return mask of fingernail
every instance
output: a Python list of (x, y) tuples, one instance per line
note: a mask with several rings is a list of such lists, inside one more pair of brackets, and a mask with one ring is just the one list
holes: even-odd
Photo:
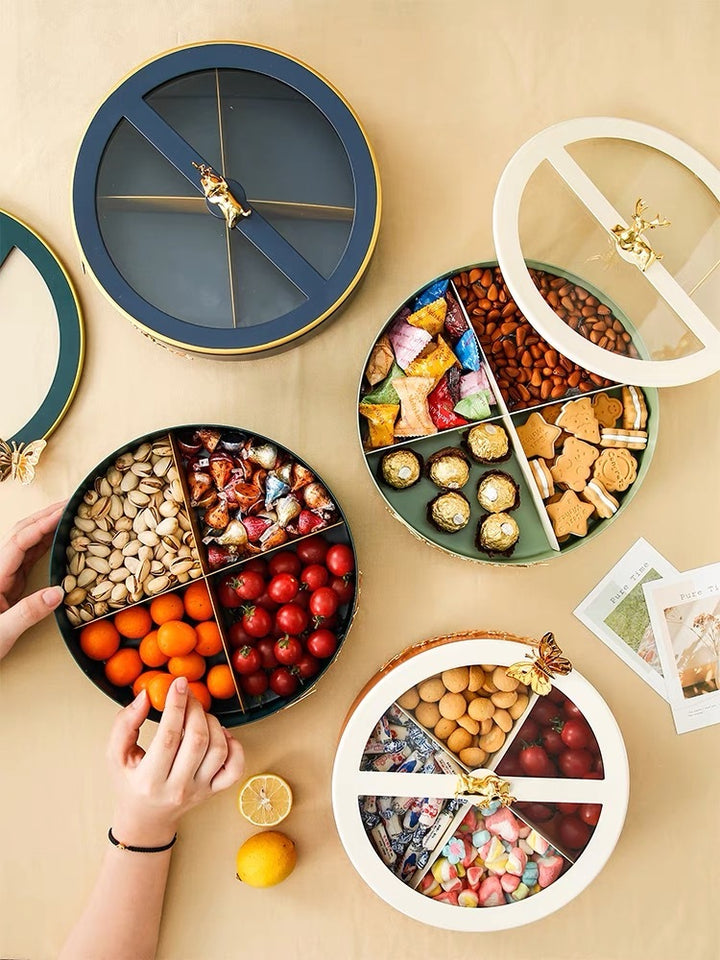
[(179, 677), (175, 682), (176, 688), (179, 693), (183, 694), (187, 692), (188, 688), (188, 681), (186, 677)]
[(146, 694), (146, 690), (142, 689), (132, 702), (131, 707), (134, 708), (138, 708), (144, 701)]
[(41, 595), (43, 601), (49, 609), (53, 609), (57, 607), (64, 597), (64, 591), (60, 586), (56, 586), (44, 590)]

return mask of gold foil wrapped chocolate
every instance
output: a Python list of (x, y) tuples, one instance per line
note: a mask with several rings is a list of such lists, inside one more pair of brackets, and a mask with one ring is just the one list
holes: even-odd
[(428, 520), (440, 531), (451, 533), (455, 533), (464, 528), (470, 520), (470, 503), (462, 493), (452, 491), (440, 494), (428, 504)]
[(430, 480), (441, 488), (454, 490), (461, 489), (469, 480), (469, 462), (467, 457), (460, 448), (447, 447), (434, 453), (427, 461), (427, 474)]
[(473, 427), (468, 431), (465, 441), (465, 447), (475, 460), (482, 463), (500, 462), (509, 458), (510, 453), (509, 440), (506, 432), (502, 425), (481, 423)]
[(518, 525), (514, 518), (508, 513), (500, 513), (488, 514), (480, 523), (478, 528), (477, 545), (480, 550), (489, 554), (497, 554), (509, 556), (512, 552), (519, 538), (520, 533)]
[(367, 445), (372, 448), (387, 446), (392, 444), (394, 440), (394, 425), (400, 409), (397, 404), (369, 404), (361, 403), (358, 410), (368, 421), (368, 436)]
[(403, 490), (412, 486), (421, 478), (422, 462), (419, 456), (411, 450), (401, 449), (387, 453), (382, 459), (380, 466), (380, 476), (383, 482), (394, 489)]
[(482, 508), (491, 513), (500, 513), (515, 509), (519, 504), (519, 489), (517, 484), (511, 476), (501, 471), (490, 471), (482, 475), (478, 484), (477, 495), (478, 502)]

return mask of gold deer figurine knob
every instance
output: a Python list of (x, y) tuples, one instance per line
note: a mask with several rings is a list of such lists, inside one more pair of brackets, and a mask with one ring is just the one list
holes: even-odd
[(636, 201), (634, 214), (632, 218), (632, 226), (626, 227), (618, 223), (611, 229), (619, 254), (626, 260), (637, 265), (643, 273), (654, 261), (662, 259), (662, 254), (657, 254), (642, 235), (643, 231), (670, 225), (670, 220), (661, 217), (659, 213), (651, 220), (644, 219), (642, 215), (647, 208), (641, 198)]
[(208, 202), (217, 205), (225, 218), (229, 229), (234, 228), (241, 217), (247, 217), (252, 213), (251, 209), (243, 207), (241, 203), (233, 196), (225, 179), (216, 172), (207, 164), (192, 164), (200, 173), (200, 182), (206, 198)]

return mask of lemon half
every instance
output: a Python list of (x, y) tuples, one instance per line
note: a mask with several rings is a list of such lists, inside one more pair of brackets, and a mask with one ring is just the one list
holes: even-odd
[(238, 799), (238, 807), (241, 814), (253, 825), (268, 827), (277, 825), (285, 819), (291, 810), (293, 801), (292, 791), (288, 783), (282, 778), (274, 774), (260, 774), (252, 777), (242, 785)]

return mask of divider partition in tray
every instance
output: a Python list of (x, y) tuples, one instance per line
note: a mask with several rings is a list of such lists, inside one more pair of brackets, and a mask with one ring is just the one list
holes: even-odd
[[(86, 476), (66, 506), (55, 536), (50, 556), (50, 582), (61, 585), (66, 578), (70, 538), (77, 509), (85, 496), (122, 454), (136, 450), (141, 444), (167, 441), (182, 490), (182, 506), (187, 513), (192, 534), (191, 548), (200, 569), (183, 582), (174, 582), (167, 588), (74, 624), (69, 618), (64, 604), (56, 610), (56, 619), (68, 649), (84, 673), (105, 693), (122, 706), (134, 699), (130, 686), (116, 687), (105, 677), (104, 662), (88, 658), (80, 647), (79, 634), (85, 623), (111, 619), (121, 610), (147, 606), (157, 597), (182, 593), (193, 582), (203, 582), (207, 587), (213, 611), (212, 621), (217, 625), (222, 643), (222, 652), (207, 659), (207, 667), (222, 663), (230, 667), (236, 694), (228, 699), (212, 699), (210, 711), (227, 727), (255, 721), (297, 702), (313, 691), (318, 680), (337, 658), (356, 612), (358, 594), (357, 583), (351, 601), (340, 608), (339, 623), (335, 629), (338, 640), (337, 649), (332, 657), (323, 662), (317, 675), (308, 680), (301, 680), (296, 694), (282, 698), (270, 691), (258, 697), (250, 697), (242, 691), (231, 660), (232, 650), (227, 633), (233, 617), (220, 603), (218, 589), (220, 581), (227, 576), (236, 576), (249, 561), (257, 556), (265, 558), (283, 550), (293, 551), (298, 543), (318, 534), (333, 542), (346, 543), (355, 552), (352, 536), (343, 511), (322, 479), (295, 453), (254, 431), (222, 425), (203, 424), (179, 426), (145, 435), (114, 451)], [(212, 531), (204, 530), (201, 520), (202, 511), (193, 502), (187, 480), (188, 457), (182, 451), (177, 437), (199, 429), (214, 431), (272, 446), (311, 473), (315, 481), (322, 484), (334, 504), (334, 510), (325, 521), (310, 532), (297, 535), (266, 549), (256, 549), (244, 555), (231, 556), (224, 565), (215, 568), (209, 561), (208, 546), (214, 539)], [(159, 720), (160, 714), (154, 709), (149, 713), (152, 719)], [(126, 640), (124, 645), (137, 646), (135, 642)]]
[[(390, 714), (391, 720), (422, 726), (396, 703), (414, 685), (459, 666), (494, 664), (505, 667), (527, 656), (529, 642), (497, 633), (480, 631), (444, 637), (412, 648), (368, 684), (349, 714), (339, 743), (333, 774), (333, 804), (336, 822), (344, 846), (355, 867), (369, 886), (391, 905), (417, 920), (450, 929), (482, 931), (503, 929), (533, 921), (561, 907), (580, 892), (601, 871), (621, 832), (628, 801), (628, 765), (621, 734), (606, 704), (592, 686), (576, 672), (552, 679), (556, 703), (566, 702), (588, 723), (594, 737), (603, 770), (591, 778), (568, 778), (559, 771), (551, 777), (529, 775), (513, 767), (511, 753), (536, 711), (550, 702), (534, 694), (508, 734), (502, 747), (479, 768), (470, 769), (426, 728), (422, 730), (438, 752), (410, 772), (370, 769), (376, 744), (378, 719)], [(551, 847), (544, 855), (562, 857), (561, 872), (547, 887), (533, 891), (524, 899), (502, 903), (479, 910), (465, 909), (423, 893), (435, 882), (429, 875), (451, 837), (457, 837), (469, 810), (483, 807), (483, 800), (462, 786), (461, 772), (480, 779), (492, 773), (505, 781), (513, 800), (508, 810), (531, 830), (534, 844)], [(407, 841), (407, 853), (415, 856), (403, 871), (402, 852), (389, 864), (393, 854), (377, 824), (390, 823), (397, 797), (401, 808), (409, 809), (408, 799), (416, 798), (415, 810), (429, 816), (430, 849), (406, 831), (398, 837), (401, 852)], [(596, 806), (599, 815), (584, 844), (571, 848), (563, 843), (558, 828), (560, 803), (564, 812), (579, 804)], [(416, 731), (412, 732), (413, 748), (417, 743)]]
[[(359, 432), (366, 463), (376, 485), (394, 515), (420, 537), (441, 548), (469, 559), (502, 563), (525, 564), (549, 559), (576, 548), (598, 534), (623, 511), (639, 487), (650, 465), (658, 433), (659, 409), (657, 389), (643, 387), (648, 412), (646, 449), (630, 451), (638, 461), (637, 480), (621, 495), (617, 513), (608, 519), (589, 518), (587, 536), (565, 538), (559, 542), (532, 473), (532, 469), (516, 430), (534, 412), (542, 413), (563, 403), (585, 397), (592, 399), (601, 394), (621, 399), (623, 386), (592, 375), (592, 388), (586, 382), (584, 390), (569, 388), (560, 399), (538, 399), (510, 409), (506, 401), (507, 393), (498, 386), (492, 359), (487, 353), (467, 312), (457, 284), (461, 276), (472, 270), (495, 270), (498, 264), (489, 261), (448, 272), (415, 292), (395, 314), (381, 332), (386, 332), (403, 308), (411, 306), (418, 296), (437, 283), (447, 281), (449, 291), (459, 307), (477, 346), (481, 362), (495, 400), (488, 417), (456, 427), (441, 429), (431, 435), (399, 439), (386, 446), (373, 448), (364, 443), (364, 418), (359, 415)], [(463, 529), (452, 534), (436, 528), (427, 517), (428, 502), (441, 491), (423, 472), (420, 481), (407, 489), (394, 489), (381, 480), (380, 467), (383, 456), (391, 450), (408, 448), (427, 460), (428, 456), (447, 447), (461, 446), (469, 430), (479, 422), (500, 425), (507, 432), (510, 443), (510, 458), (503, 462), (484, 464), (470, 460), (470, 481), (461, 489), (471, 503), (471, 519)], [(480, 551), (476, 543), (477, 524), (485, 515), (476, 500), (477, 481), (484, 473), (496, 470), (509, 474), (519, 486), (519, 507), (512, 512), (521, 532), (511, 556), (494, 555), (488, 556)], [(602, 293), (584, 280), (562, 269), (539, 263), (528, 263), (533, 269), (545, 271), (585, 289), (610, 311), (632, 338), (631, 343), (641, 356), (646, 356), (645, 347), (627, 316)], [(364, 389), (364, 374), (360, 384), (359, 403), (369, 391)]]

